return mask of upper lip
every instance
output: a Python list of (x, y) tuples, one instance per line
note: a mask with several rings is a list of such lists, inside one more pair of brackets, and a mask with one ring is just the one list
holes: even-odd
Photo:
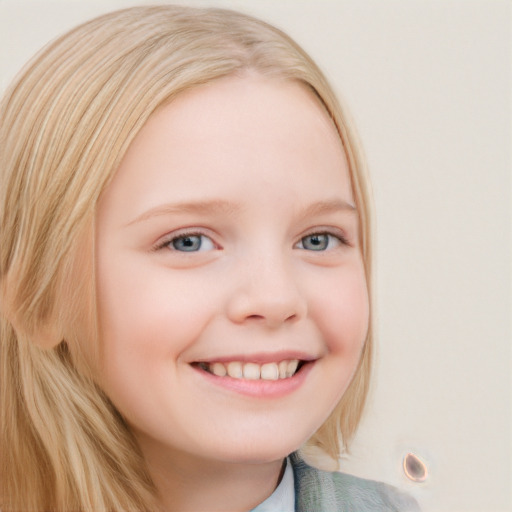
[(223, 356), (217, 356), (210, 358), (202, 358), (192, 361), (195, 363), (213, 363), (217, 362), (222, 363), (226, 363), (234, 361), (238, 361), (244, 363), (256, 363), (261, 364), (277, 362), (289, 360), (312, 361), (318, 359), (318, 356), (292, 350), (287, 351), (281, 351), (272, 353), (235, 354)]

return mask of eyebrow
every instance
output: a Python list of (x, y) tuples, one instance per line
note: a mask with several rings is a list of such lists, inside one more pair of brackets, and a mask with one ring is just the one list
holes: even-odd
[(206, 215), (215, 214), (233, 214), (239, 212), (241, 208), (239, 204), (221, 200), (210, 200), (208, 201), (196, 201), (160, 205), (149, 210), (138, 216), (127, 224), (128, 226), (156, 217), (175, 214), (189, 213)]
[(350, 212), (357, 213), (357, 209), (355, 205), (348, 201), (341, 199), (335, 199), (324, 201), (320, 201), (312, 204), (306, 208), (302, 214), (305, 218), (306, 217), (324, 214), (334, 213), (342, 211), (346, 211)]
[[(128, 226), (151, 219), (155, 217), (187, 213), (204, 215), (221, 214), (233, 215), (241, 211), (241, 205), (227, 201), (219, 200), (210, 200), (206, 201), (195, 201), (160, 205), (149, 210), (141, 214), (131, 221), (126, 224)], [(301, 214), (304, 218), (312, 216), (339, 212), (340, 211), (357, 212), (356, 207), (350, 202), (340, 199), (334, 199), (332, 200), (322, 201), (316, 202), (308, 206)]]

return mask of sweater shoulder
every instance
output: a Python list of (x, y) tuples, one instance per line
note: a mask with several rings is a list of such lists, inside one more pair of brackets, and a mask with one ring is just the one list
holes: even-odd
[(413, 497), (386, 483), (366, 479), (343, 473), (322, 471), (307, 465), (302, 459), (296, 456), (292, 462), (294, 467), (296, 502), (296, 511), (301, 512), (419, 512), (420, 508)]
[[(402, 512), (419, 512), (420, 509), (417, 502), (413, 497), (391, 485), (382, 482), (360, 478), (346, 473), (332, 472), (334, 473), (326, 473), (331, 476), (334, 482), (334, 487), (338, 499), (346, 500), (348, 503), (361, 504), (360, 510), (366, 510)], [(353, 510), (359, 510), (358, 507)]]

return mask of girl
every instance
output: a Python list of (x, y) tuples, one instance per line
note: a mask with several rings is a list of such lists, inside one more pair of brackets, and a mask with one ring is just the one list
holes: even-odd
[(411, 499), (388, 486), (337, 473), (324, 473), (305, 464), (296, 451), (305, 444), (321, 449), (334, 459), (346, 448), (359, 422), (367, 393), (371, 359), (369, 199), (363, 165), (353, 132), (324, 77), (307, 55), (283, 33), (265, 23), (231, 11), (164, 6), (133, 8), (108, 14), (76, 28), (45, 49), (7, 91), (1, 106), (1, 215), (2, 511), (250, 511), (412, 510), (417, 506)]

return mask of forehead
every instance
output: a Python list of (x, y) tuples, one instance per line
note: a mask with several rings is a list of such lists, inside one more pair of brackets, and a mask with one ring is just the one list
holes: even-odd
[[(293, 184), (303, 186), (295, 191), (299, 196), (305, 188), (314, 194), (316, 189), (343, 189), (344, 199), (349, 200), (351, 196), (347, 164), (342, 144), (334, 124), (315, 94), (306, 86), (298, 82), (252, 75), (241, 77), (228, 77), (184, 92), (155, 112), (132, 142), (115, 177), (104, 195), (108, 197), (128, 190), (130, 201), (140, 210), (151, 207), (155, 202), (171, 200), (197, 200), (203, 197), (184, 197), (194, 194), (194, 189), (198, 196), (208, 194), (230, 196), (226, 199), (236, 199), (244, 183), (248, 187), (283, 188), (283, 183), (289, 184), (290, 193), (294, 193)], [(148, 192), (142, 195), (141, 187)]]

